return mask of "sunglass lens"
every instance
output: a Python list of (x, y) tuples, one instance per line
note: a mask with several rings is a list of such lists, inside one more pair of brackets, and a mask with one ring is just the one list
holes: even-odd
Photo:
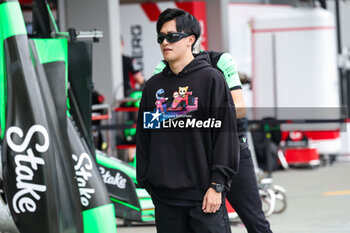
[(166, 36), (166, 40), (170, 43), (173, 43), (179, 41), (181, 39), (181, 35), (179, 34), (169, 34)]
[(158, 35), (157, 37), (157, 41), (159, 44), (163, 43), (165, 36), (166, 35)]
[(187, 34), (179, 33), (171, 33), (169, 34), (165, 34), (167, 35), (161, 34), (157, 35), (157, 42), (160, 44), (162, 44), (164, 40), (164, 37), (168, 43), (174, 43), (178, 41), (187, 36), (188, 36)]

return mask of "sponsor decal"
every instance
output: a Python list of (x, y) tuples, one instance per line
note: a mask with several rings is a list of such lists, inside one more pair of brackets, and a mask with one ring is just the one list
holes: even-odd
[(159, 111), (158, 108), (156, 112), (144, 112), (144, 117), (143, 115), (144, 123), (144, 128), (147, 129), (160, 129), (161, 123), (161, 121), (159, 117), (162, 115)]
[(91, 176), (92, 178), (92, 174), (93, 164), (90, 157), (87, 153), (83, 152), (79, 157), (77, 155), (73, 154), (72, 153), (72, 157), (75, 162), (75, 166), (74, 166), (76, 177), (77, 182), (79, 189), (80, 194), (80, 198), (82, 205), (86, 207), (87, 206), (89, 205), (89, 201), (94, 193), (95, 193), (95, 189), (89, 188), (87, 186), (88, 181)]
[(214, 118), (210, 118), (204, 121), (202, 120), (198, 120), (194, 118), (190, 119), (188, 118), (183, 120), (181, 119), (177, 121), (173, 121), (171, 120), (167, 121), (163, 121), (163, 125), (162, 123), (163, 128), (221, 128), (221, 121)]
[[(45, 162), (40, 155), (46, 152), (49, 147), (49, 136), (47, 130), (41, 125), (33, 125), (28, 131), (22, 144), (18, 144), (12, 140), (12, 135), (15, 134), (21, 139), (24, 135), (22, 129), (14, 126), (9, 128), (6, 133), (6, 137), (7, 143), (11, 150), (17, 153), (14, 157), (16, 180), (16, 186), (18, 190), (14, 195), (12, 201), (13, 210), (18, 214), (27, 212), (35, 212), (37, 208), (36, 204), (41, 198), (40, 194), (47, 191), (46, 185), (33, 183), (35, 172), (38, 170), (39, 166), (44, 166)], [(39, 134), (43, 136), (44, 140), (42, 145), (37, 143), (35, 144), (35, 148), (28, 148), (30, 142), (35, 134)]]
[[(201, 129), (202, 128), (206, 129), (211, 128), (221, 128), (222, 124), (221, 120), (218, 120), (214, 118), (210, 118), (206, 120), (200, 120), (193, 118), (189, 115), (185, 115), (181, 116), (169, 114), (160, 113), (158, 109), (156, 110), (158, 111), (150, 112), (145, 111), (143, 115), (144, 115), (143, 121), (143, 129), (149, 129), (172, 128), (197, 128)], [(179, 119), (175, 121), (174, 119)]]
[(103, 167), (99, 167), (99, 169), (103, 179), (103, 182), (106, 184), (108, 184), (116, 186), (120, 189), (124, 189), (126, 188), (126, 184), (127, 180), (118, 172), (113, 176), (111, 174), (109, 170), (107, 170)]
[(132, 41), (131, 39), (132, 52), (132, 56), (134, 59), (132, 64), (135, 70), (143, 70), (144, 66), (143, 60), (144, 54), (142, 43), (142, 26), (140, 25), (132, 25), (130, 29), (131, 31)]

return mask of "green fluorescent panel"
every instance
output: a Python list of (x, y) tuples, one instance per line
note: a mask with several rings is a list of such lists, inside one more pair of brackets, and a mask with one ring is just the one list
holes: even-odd
[[(58, 61), (64, 61), (66, 65), (65, 64), (66, 71), (65, 69), (66, 77), (65, 75), (66, 89), (66, 95), (68, 96), (68, 89), (67, 91), (68, 83), (68, 43), (67, 39), (33, 39), (34, 42), (37, 49), (40, 63), (45, 64), (43, 63), (48, 63)], [(68, 112), (70, 108), (69, 103), (68, 97), (67, 99), (67, 115), (70, 116)]]
[(0, 50), (0, 140), (2, 139), (4, 134), (5, 128), (5, 114), (7, 98), (5, 90), (6, 84), (6, 79), (5, 64), (3, 46), (3, 41), (0, 33), (0, 45), (1, 43)]
[(65, 39), (33, 39), (33, 40), (38, 51), (39, 60), (41, 64), (58, 61), (63, 61), (67, 64), (68, 51), (68, 47), (67, 40)]
[(111, 198), (111, 200), (122, 205), (126, 206), (135, 210), (140, 211), (140, 208), (134, 206), (128, 203), (118, 200), (114, 198)]
[(116, 226), (116, 222), (114, 208), (113, 204), (109, 204), (102, 206), (91, 209), (83, 212), (84, 229), (84, 233), (116, 233), (117, 231)]
[(142, 210), (142, 216), (154, 216), (155, 214), (155, 210), (153, 209), (149, 210)]
[(49, 4), (47, 4), (47, 7), (48, 11), (51, 21), (52, 25), (53, 23), (53, 27), (54, 27), (56, 32), (59, 32), (57, 25), (54, 18), (51, 10)]
[(155, 217), (142, 217), (142, 221), (144, 222), (153, 221), (155, 220)]
[(5, 66), (4, 47), (3, 49), (5, 39), (15, 35), (22, 34), (27, 34), (20, 6), (18, 2), (10, 2), (8, 3), (1, 3), (0, 6), (0, 139), (2, 139), (4, 135), (6, 118), (5, 120), (6, 115), (5, 113), (7, 100), (6, 87), (6, 73)]
[(9, 3), (4, 3), (0, 4), (0, 28), (2, 39), (5, 39), (12, 36), (22, 34), (27, 34), (27, 33), (23, 17), (20, 6), (21, 5), (17, 2), (7, 2)]
[(131, 177), (134, 183), (137, 183), (136, 178), (136, 169), (123, 164), (113, 160), (100, 154), (96, 153), (96, 157), (97, 163), (109, 168), (116, 169), (120, 170), (120, 171), (124, 172)]

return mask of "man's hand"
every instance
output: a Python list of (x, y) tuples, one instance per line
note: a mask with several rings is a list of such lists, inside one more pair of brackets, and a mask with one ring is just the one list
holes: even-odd
[(243, 93), (241, 89), (234, 89), (236, 90), (232, 90), (231, 93), (235, 107), (236, 111), (236, 117), (237, 119), (246, 117), (246, 107), (243, 96)]
[(217, 192), (212, 188), (209, 188), (206, 193), (202, 204), (202, 209), (204, 213), (214, 213), (219, 210), (222, 200), (222, 194)]

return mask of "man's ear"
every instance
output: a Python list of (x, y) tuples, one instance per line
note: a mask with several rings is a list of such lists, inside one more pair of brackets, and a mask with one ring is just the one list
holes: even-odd
[(192, 46), (195, 42), (195, 37), (196, 36), (192, 35), (187, 38), (189, 38), (188, 42), (188, 46), (191, 47), (192, 47)]

